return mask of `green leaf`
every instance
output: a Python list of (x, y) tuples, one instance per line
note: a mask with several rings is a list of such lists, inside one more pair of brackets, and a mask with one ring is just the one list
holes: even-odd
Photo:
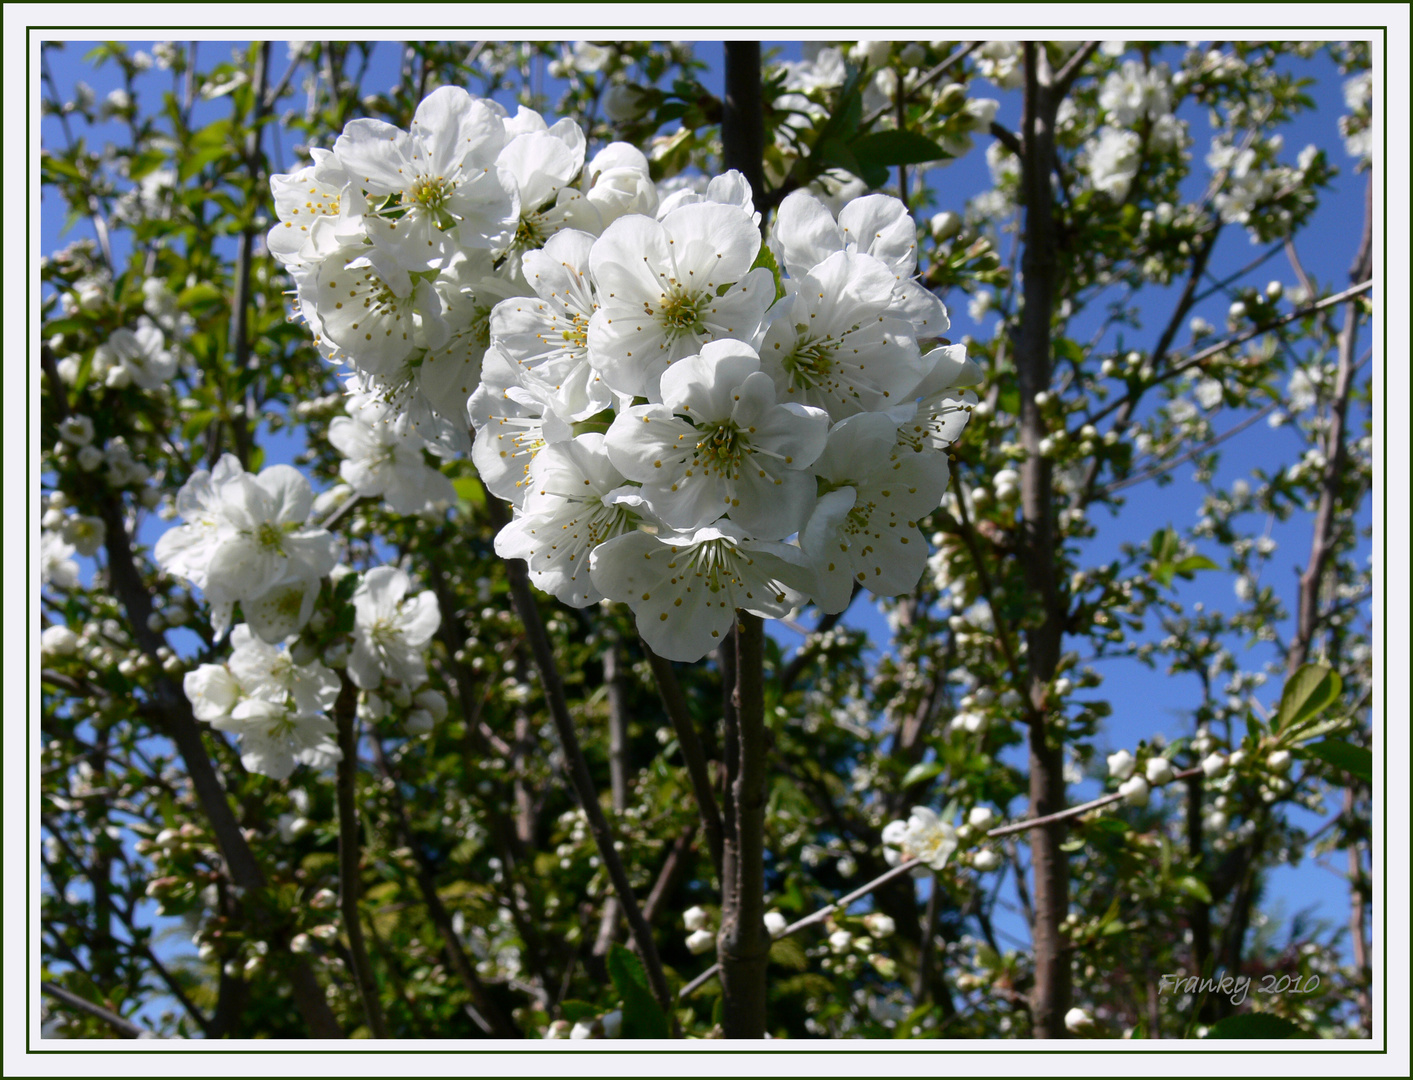
[(1286, 682), (1272, 728), (1277, 732), (1294, 730), (1315, 717), (1337, 699), (1341, 688), (1341, 680), (1333, 670), (1322, 664), (1304, 664)]
[(795, 938), (781, 938), (774, 941), (771, 945), (769, 953), (770, 961), (798, 971), (808, 970), (809, 961), (800, 943)]
[(1205, 1037), (1211, 1039), (1275, 1039), (1312, 1037), (1310, 1033), (1291, 1021), (1269, 1013), (1251, 1012), (1231, 1016), (1219, 1021), (1210, 1028)]
[(1345, 771), (1368, 784), (1372, 784), (1372, 755), (1370, 750), (1339, 740), (1327, 738), (1298, 748), (1297, 753), (1304, 757), (1313, 757)]
[(861, 162), (887, 166), (922, 163), (943, 160), (951, 156), (933, 141), (919, 134), (903, 130), (884, 130), (860, 136), (852, 141), (850, 145), (854, 154)]
[(623, 1002), (623, 1038), (670, 1038), (670, 1029), (667, 1018), (649, 990), (646, 974), (639, 959), (623, 946), (615, 943), (610, 949), (606, 965), (611, 978)]
[(1211, 904), (1213, 900), (1211, 893), (1206, 884), (1197, 878), (1189, 875), (1175, 879), (1174, 884), (1177, 888), (1205, 904)]
[(918, 1024), (928, 1016), (936, 1006), (931, 1001), (915, 1008), (897, 1027), (894, 1033), (894, 1039), (900, 1039), (911, 1038)]
[(785, 291), (782, 281), (782, 275), (774, 255), (769, 245), (763, 242), (751, 269), (761, 267), (771, 270), (775, 285), (775, 300), (777, 301), (784, 297)]
[(591, 1020), (601, 1015), (602, 1010), (598, 1007), (582, 1001), (570, 999), (562, 1002), (561, 1007), (565, 1019), (572, 1024), (577, 1023), (582, 1020)]
[(1190, 576), (1192, 572), (1199, 570), (1216, 570), (1220, 569), (1219, 565), (1205, 555), (1192, 555), (1177, 563), (1173, 568), (1176, 573), (1186, 576)]
[(485, 506), (485, 491), (478, 479), (474, 477), (460, 477), (452, 481), (453, 487), (459, 499), (468, 503), (474, 508), (479, 509)]
[(902, 779), (901, 786), (905, 789), (916, 783), (933, 778), (945, 771), (945, 766), (938, 761), (919, 763), (911, 767)]

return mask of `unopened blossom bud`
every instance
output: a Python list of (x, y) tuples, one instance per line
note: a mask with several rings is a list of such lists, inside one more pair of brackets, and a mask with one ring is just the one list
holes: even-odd
[(1095, 1027), (1094, 1021), (1088, 1012), (1083, 1009), (1076, 1007), (1069, 1010), (1066, 1014), (1064, 1020), (1067, 1030), (1073, 1034), (1087, 1034), (1093, 1031)]
[(1289, 769), (1292, 761), (1292, 756), (1290, 752), (1286, 750), (1278, 750), (1271, 753), (1267, 758), (1267, 765), (1273, 772), (1282, 773)]
[(309, 902), (310, 906), (317, 910), (326, 910), (333, 907), (337, 903), (337, 898), (332, 890), (325, 888), (317, 891)]
[(710, 920), (708, 912), (700, 906), (693, 906), (683, 913), (683, 922), (688, 931), (699, 931), (707, 928)]
[(613, 84), (606, 92), (603, 99), (603, 107), (606, 116), (615, 123), (626, 123), (639, 119), (647, 113), (648, 97), (642, 88), (631, 84)]
[(308, 934), (304, 933), (300, 933), (291, 939), (290, 944), (290, 951), (297, 954), (309, 952), (312, 947), (312, 940)]
[(1136, 766), (1136, 759), (1127, 750), (1123, 749), (1107, 756), (1107, 764), (1109, 776), (1117, 781), (1125, 781), (1132, 775)]
[(1213, 779), (1225, 773), (1228, 767), (1228, 760), (1226, 756), (1220, 753), (1212, 753), (1201, 761), (1201, 768), (1207, 778)]
[(1239, 749), (1234, 751), (1229, 755), (1228, 762), (1229, 766), (1234, 769), (1239, 766), (1245, 757), (1245, 752)]
[(566, 1020), (557, 1020), (552, 1022), (546, 1030), (545, 1039), (567, 1039), (571, 1030), (572, 1025)]
[(1118, 791), (1126, 803), (1136, 807), (1144, 807), (1149, 803), (1150, 789), (1147, 780), (1139, 776), (1134, 776), (1120, 785)]
[(873, 912), (863, 917), (863, 922), (872, 935), (879, 937), (887, 937), (894, 933), (896, 928), (894, 920), (889, 916), (880, 912)]
[(338, 932), (336, 926), (332, 924), (322, 924), (311, 929), (309, 932), (312, 936), (325, 941), (332, 940), (336, 937)]
[(403, 724), (404, 730), (410, 737), (419, 737), (429, 733), (435, 728), (435, 723), (430, 713), (423, 709), (413, 709), (408, 712)]
[(968, 824), (977, 830), (984, 831), (990, 828), (996, 819), (996, 813), (989, 806), (978, 806), (971, 809), (968, 818)]
[(79, 638), (68, 626), (55, 625), (46, 628), (40, 635), (41, 656), (50, 657), (64, 655), (72, 655), (77, 651)]
[(1235, 301), (1229, 306), (1228, 317), (1233, 321), (1238, 321), (1246, 315), (1246, 307), (1243, 301)]
[(998, 869), (1002, 863), (998, 853), (988, 848), (975, 853), (972, 859), (972, 865), (979, 872), (990, 872)]
[(1150, 785), (1159, 786), (1169, 783), (1173, 778), (1173, 770), (1167, 759), (1160, 757), (1151, 758), (1146, 762), (1145, 769), (1146, 778)]
[(958, 234), (961, 230), (963, 222), (959, 215), (951, 211), (944, 211), (933, 216), (929, 223), (930, 230), (934, 238), (939, 242), (944, 241)]
[(1272, 280), (1267, 285), (1265, 291), (1266, 298), (1273, 303), (1280, 300), (1283, 294), (1284, 288), (1280, 281)]
[(414, 695), (413, 702), (416, 707), (427, 712), (431, 717), (433, 721), (438, 723), (445, 719), (448, 711), (446, 699), (438, 690), (425, 689)]
[(698, 929), (688, 936), (685, 943), (690, 952), (694, 954), (701, 954), (711, 949), (715, 943), (715, 935), (708, 929)]
[(763, 921), (768, 931), (773, 938), (781, 935), (787, 927), (788, 923), (784, 915), (777, 911), (766, 912)]
[(833, 932), (829, 937), (828, 942), (831, 950), (837, 954), (847, 952), (853, 943), (853, 935), (847, 930), (840, 929)]

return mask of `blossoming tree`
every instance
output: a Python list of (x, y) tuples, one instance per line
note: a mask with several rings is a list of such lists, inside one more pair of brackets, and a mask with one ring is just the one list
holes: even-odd
[[(208, 48), (98, 46), (90, 58), (122, 83), (100, 103), (44, 68), (44, 190), (92, 233), (44, 260), (40, 759), (45, 991), (54, 1033), (293, 1037), (1183, 1036), (1241, 1029), (1240, 1004), (1213, 992), (1167, 992), (1166, 975), (1277, 974), (1299, 990), (1260, 1004), (1288, 1034), (1371, 1032), (1368, 525), (1370, 219), (1349, 223), (1349, 282), (1321, 283), (1301, 239), (1337, 169), (1325, 148), (1285, 154), (1280, 130), (1306, 109), (1305, 68), (1347, 79), (1340, 129), (1355, 177), (1371, 161), (1369, 53), (1364, 44), (1179, 47), (1139, 42), (868, 42), (813, 47), (790, 61), (728, 43), (722, 91), (709, 89), (704, 46), (633, 43), (403, 45), (388, 92), (368, 93), (388, 45), (260, 42), (212, 64)], [(1270, 870), (1311, 850), (1346, 853), (1349, 937), (1295, 922), (1280, 945), (1262, 891)], [(1201, 685), (1181, 731), (1118, 734), (1096, 663), (1146, 665), (1149, 698), (1183, 678)], [(1196, 522), (1138, 520), (1119, 494), (1192, 464)], [(1259, 419), (1288, 431), (1283, 461), (1229, 477), (1222, 445)], [(1294, 591), (1262, 581), (1276, 520), (1301, 530), (1311, 550)], [(981, 142), (992, 182), (968, 204), (949, 197), (948, 172)], [(958, 336), (947, 306), (967, 301), (992, 332)], [(1252, 286), (1263, 262), (1284, 257), (1296, 288)], [(1234, 604), (1197, 589), (1224, 570), (1237, 576)], [(84, 132), (106, 122), (123, 136), (99, 153)], [(173, 87), (157, 111), (140, 98), (166, 71)], [(1106, 550), (1097, 508), (1128, 529)], [(1205, 111), (1215, 132), (1202, 149), (1191, 118)], [(1225, 333), (1200, 317), (1220, 302)]]

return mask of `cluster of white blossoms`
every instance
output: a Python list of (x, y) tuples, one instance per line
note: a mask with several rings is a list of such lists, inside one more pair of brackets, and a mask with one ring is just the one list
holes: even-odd
[(239, 737), (242, 762), (248, 770), (279, 779), (287, 778), (299, 762), (322, 768), (340, 761), (341, 753), (335, 742), (336, 727), (327, 715), (339, 693), (340, 681), (336, 673), (317, 660), (297, 665), (287, 649), (277, 648), (263, 640), (242, 623), (231, 632), (232, 653), (226, 664), (203, 664), (185, 675), (184, 688), (196, 718)]
[[(419, 105), (410, 134), (375, 120), (354, 120), (312, 166), (272, 181), (279, 220), (268, 241), (295, 281), (299, 306), (326, 357), (351, 366), (352, 415), (331, 433), (347, 456), (344, 479), (367, 494), (394, 492), (406, 437), (444, 453), (463, 448), (468, 418), (476, 433), (472, 458), (488, 489), (514, 506), (514, 519), (496, 538), (499, 555), (526, 559), (534, 584), (574, 607), (615, 599), (632, 605), (648, 645), (672, 660), (697, 660), (722, 641), (739, 609), (777, 618), (811, 599), (826, 612), (843, 610), (857, 582), (884, 596), (914, 588), (926, 565), (927, 543), (916, 522), (938, 506), (949, 476), (944, 450), (961, 433), (980, 373), (961, 346), (938, 345), (949, 321), (942, 303), (915, 281), (917, 228), (903, 203), (882, 194), (856, 199), (836, 216), (812, 194), (795, 192), (780, 205), (766, 249), (749, 187), (737, 172), (660, 196), (642, 153), (624, 143), (612, 143), (587, 162), (584, 135), (571, 120), (554, 124), (444, 86)], [(436, 495), (415, 481), (404, 485), (409, 508)], [(380, 440), (352, 425), (391, 430)]]
[(211, 470), (195, 472), (179, 491), (175, 505), (184, 523), (165, 532), (156, 543), (155, 556), (163, 570), (202, 589), (211, 608), (213, 627), (219, 639), (230, 624), (237, 601), (250, 631), (273, 646), (303, 627), (312, 615), (322, 578), (334, 568), (337, 558), (334, 536), (310, 520), (314, 500), (309, 482), (297, 469), (286, 465), (271, 465), (256, 476), (246, 472), (234, 456), (226, 453)]
[[(339, 692), (340, 676), (316, 658), (293, 654), (282, 646), (311, 621), (325, 577), (338, 577), (336, 540), (309, 518), (315, 502), (308, 481), (294, 468), (276, 464), (253, 476), (231, 455), (224, 455), (213, 470), (194, 473), (176, 497), (183, 523), (160, 537), (154, 554), (164, 570), (204, 590), (218, 639), (230, 624), (237, 601), (245, 620), (231, 632), (232, 656), (225, 665), (203, 664), (185, 677), (184, 688), (197, 718), (240, 737), (246, 768), (278, 779), (286, 778), (298, 762), (322, 766), (339, 760), (327, 714)], [(421, 734), (446, 715), (445, 699), (428, 688), (425, 652), (441, 621), (437, 601), (430, 589), (410, 597), (411, 579), (403, 569), (384, 566), (366, 571), (351, 595), (354, 616), (351, 642), (337, 642), (324, 653), (331, 664), (347, 668), (349, 680), (365, 693), (360, 712), (373, 720), (387, 714), (387, 706), (371, 691), (382, 689), (398, 706), (410, 708), (405, 721), (409, 734)]]
[(1099, 101), (1106, 123), (1086, 144), (1085, 163), (1093, 186), (1117, 202), (1125, 200), (1146, 154), (1161, 154), (1183, 149), (1187, 142), (1186, 123), (1173, 115), (1171, 101), (1172, 78), (1166, 63), (1147, 67), (1139, 61), (1125, 60), (1119, 69), (1110, 73), (1101, 87)]

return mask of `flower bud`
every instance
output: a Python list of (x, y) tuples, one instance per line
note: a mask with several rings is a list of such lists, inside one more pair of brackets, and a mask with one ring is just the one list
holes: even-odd
[(1225, 755), (1218, 753), (1212, 753), (1201, 761), (1201, 768), (1207, 778), (1213, 779), (1225, 773), (1228, 767), (1228, 760)]
[(1267, 767), (1274, 772), (1284, 773), (1291, 767), (1292, 755), (1288, 750), (1278, 750), (1271, 753), (1267, 758)]
[(686, 946), (693, 955), (701, 954), (711, 949), (715, 943), (715, 935), (708, 929), (698, 929), (689, 935), (686, 940)]
[(1001, 860), (998, 853), (989, 849), (985, 849), (976, 852), (972, 858), (972, 865), (979, 872), (990, 872), (1000, 868)]
[(1148, 783), (1154, 786), (1160, 786), (1171, 782), (1174, 774), (1171, 765), (1166, 758), (1157, 757), (1148, 759), (1145, 765), (1145, 772)]
[(976, 806), (969, 812), (968, 822), (973, 828), (984, 831), (990, 828), (996, 819), (995, 812), (989, 806)]
[(1127, 804), (1137, 807), (1144, 807), (1149, 803), (1150, 789), (1147, 780), (1139, 776), (1133, 776), (1120, 785), (1118, 791)]
[(699, 931), (707, 928), (710, 921), (707, 911), (699, 906), (694, 906), (683, 913), (683, 922), (688, 931)]
[(786, 930), (788, 923), (784, 915), (777, 911), (766, 912), (763, 921), (772, 938), (780, 936)]
[(886, 914), (879, 912), (873, 912), (863, 917), (863, 923), (870, 933), (877, 937), (887, 937), (894, 933), (896, 928), (894, 920)]
[(1073, 1034), (1083, 1035), (1091, 1033), (1096, 1027), (1093, 1019), (1088, 1012), (1077, 1007), (1069, 1010), (1066, 1014), (1064, 1020), (1067, 1030)]
[(1123, 749), (1107, 756), (1107, 764), (1109, 776), (1117, 781), (1125, 781), (1132, 775), (1136, 766), (1136, 760), (1127, 750)]

